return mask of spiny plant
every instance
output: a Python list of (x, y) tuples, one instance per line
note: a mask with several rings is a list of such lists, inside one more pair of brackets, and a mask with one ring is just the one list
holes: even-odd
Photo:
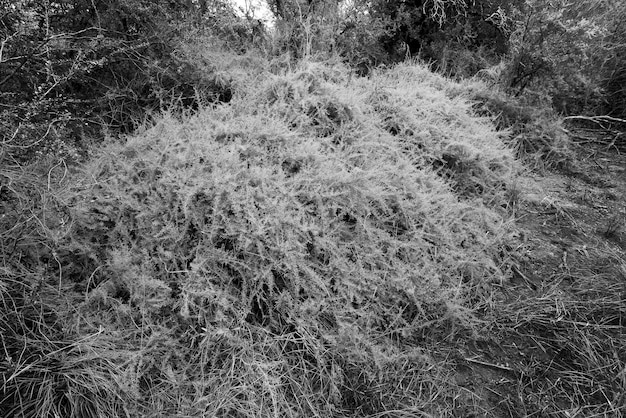
[[(195, 116), (181, 118), (165, 114), (155, 125), (121, 143), (114, 142), (102, 147), (55, 195), (66, 233), (48, 242), (51, 266), (74, 264), (72, 269), (55, 268), (43, 272), (44, 282), (70, 292), (72, 308), (58, 309), (75, 332), (64, 334), (70, 348), (92, 335), (89, 354), (105, 358), (92, 366), (107, 372), (105, 401), (117, 415), (137, 416), (159, 411), (170, 416), (335, 416), (385, 413), (447, 415), (455, 406), (450, 374), (427, 350), (432, 341), (478, 332), (480, 322), (474, 313), (482, 296), (489, 295), (491, 284), (505, 280), (500, 253), (510, 231), (500, 204), (516, 168), (512, 154), (486, 120), (471, 119), (471, 105), (459, 98), (452, 100), (435, 89), (449, 82), (428, 73), (424, 67), (404, 65), (370, 80), (350, 80), (343, 67), (310, 64), (282, 75), (262, 74), (234, 93), (229, 104), (200, 109)], [(42, 379), (15, 371), (9, 399), (24, 405), (37, 403), (26, 378)], [(76, 372), (90, 372), (91, 362), (76, 362)], [(34, 221), (30, 235), (43, 233), (43, 226)], [(388, 118), (394, 118), (403, 126), (393, 133)], [(64, 411), (76, 414), (80, 407), (70, 403)], [(60, 348), (47, 347), (48, 359)], [(59, 220), (49, 231), (62, 231)]]

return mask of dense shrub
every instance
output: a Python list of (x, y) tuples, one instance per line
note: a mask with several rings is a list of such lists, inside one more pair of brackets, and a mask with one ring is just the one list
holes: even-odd
[(516, 96), (525, 95), (527, 99), (537, 94), (549, 98), (553, 107), (562, 114), (605, 113), (619, 114), (619, 103), (623, 93), (619, 83), (622, 65), (620, 57), (624, 38), (622, 24), (626, 12), (622, 1), (600, 1), (578, 2), (557, 1), (548, 3), (528, 0), (511, 9), (507, 14), (512, 29), (509, 39), (510, 47), (501, 84), (508, 91)]
[[(476, 333), (480, 326), (474, 314), (481, 295), (489, 294), (491, 285), (505, 280), (500, 256), (509, 233), (502, 206), (516, 166), (511, 153), (488, 122), (471, 116), (471, 104), (460, 98), (450, 99), (441, 90), (454, 84), (418, 65), (402, 65), (371, 79), (350, 79), (345, 68), (309, 64), (283, 75), (265, 74), (222, 106), (201, 107), (195, 116), (183, 119), (167, 114), (146, 131), (100, 148), (84, 166), (67, 174), (62, 166), (47, 168), (50, 176), (38, 176), (30, 189), (17, 189), (19, 168), (1, 171), (7, 194), (2, 248), (13, 248), (2, 288), (4, 301), (14, 299), (3, 311), (3, 351), (11, 354), (0, 365), (8, 375), (0, 405), (45, 413), (135, 416), (157, 412), (171, 416), (208, 415), (293, 416), (375, 414), (390, 410), (440, 415), (456, 401), (449, 397), (450, 371), (441, 369), (423, 345), (435, 335), (443, 338)], [(40, 324), (34, 343), (19, 337), (30, 319), (19, 314), (30, 306), (14, 295), (32, 292), (37, 283), (51, 295), (66, 294), (62, 301), (43, 300), (34, 320)], [(10, 361), (22, 352), (44, 359), (36, 363), (46, 370)], [(78, 386), (101, 389), (97, 397), (82, 396)], [(25, 200), (22, 193), (33, 193), (39, 199)], [(44, 384), (49, 397), (40, 398)], [(47, 337), (56, 343), (36, 342)], [(436, 395), (442, 404), (429, 402)]]

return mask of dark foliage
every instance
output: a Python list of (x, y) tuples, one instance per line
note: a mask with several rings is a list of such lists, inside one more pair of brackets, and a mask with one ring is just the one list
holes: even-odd
[(0, 111), (4, 117), (0, 130), (11, 155), (18, 160), (28, 160), (49, 154), (77, 157), (87, 144), (85, 138), (100, 138), (106, 133), (116, 134), (130, 132), (153, 112), (172, 107), (196, 108), (199, 101), (228, 101), (232, 95), (231, 86), (212, 79), (212, 74), (200, 70), (199, 63), (186, 60), (175, 52), (186, 26), (182, 23), (193, 18), (196, 22), (216, 30), (225, 41), (236, 38), (238, 52), (245, 52), (243, 45), (252, 45), (253, 27), (222, 25), (224, 16), (234, 17), (233, 10), (219, 2), (204, 18), (198, 13), (207, 8), (206, 1), (198, 5), (188, 2), (134, 0), (61, 0), (42, 2), (0, 2), (0, 30), (3, 40), (0, 61), (0, 96), (2, 100)]

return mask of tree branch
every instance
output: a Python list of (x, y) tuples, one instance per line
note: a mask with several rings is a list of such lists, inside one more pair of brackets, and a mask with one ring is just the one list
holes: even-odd
[(591, 117), (583, 116), (572, 116), (566, 117), (562, 120), (580, 120), (589, 121), (600, 125), (603, 123), (617, 123), (626, 124), (626, 120), (613, 117), (606, 115), (600, 116), (589, 116)]

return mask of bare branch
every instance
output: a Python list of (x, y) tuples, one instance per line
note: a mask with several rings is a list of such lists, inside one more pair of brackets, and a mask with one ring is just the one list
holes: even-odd
[(580, 120), (592, 122), (597, 124), (602, 125), (602, 123), (619, 123), (626, 124), (626, 120), (613, 117), (606, 115), (601, 116), (589, 116), (591, 117), (583, 116), (572, 116), (566, 117), (562, 120)]
[(3, 55), (5, 44), (12, 38), (17, 34), (15, 33), (13, 33), (13, 34), (9, 36), (0, 43), (0, 64), (3, 63)]

